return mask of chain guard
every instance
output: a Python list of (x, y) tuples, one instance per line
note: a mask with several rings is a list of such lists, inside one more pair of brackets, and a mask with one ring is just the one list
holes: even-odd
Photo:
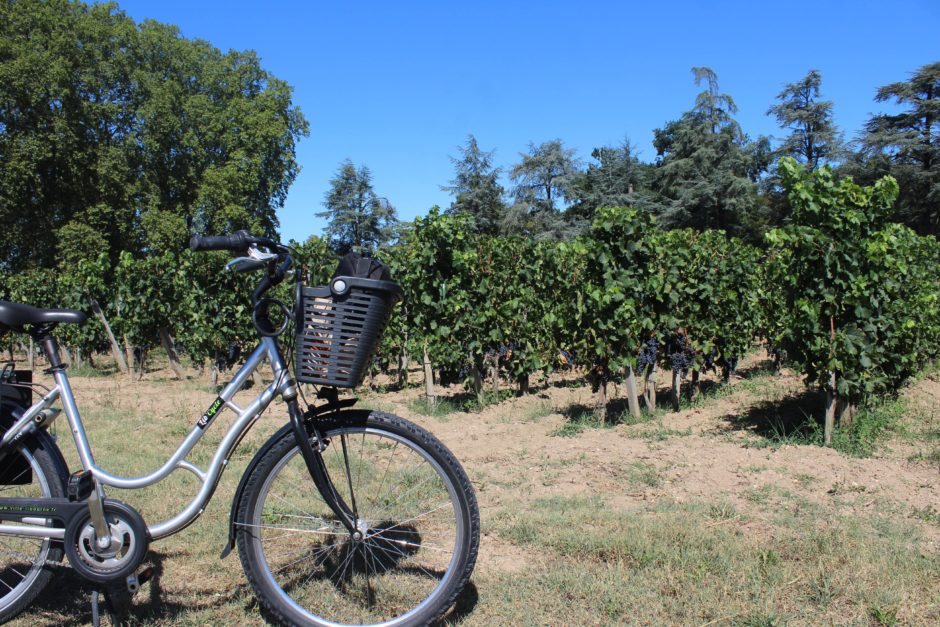
[(105, 499), (104, 504), (104, 511), (111, 535), (111, 544), (107, 549), (101, 550), (96, 546), (95, 534), (90, 515), (86, 511), (83, 515), (74, 517), (69, 523), (66, 529), (64, 545), (65, 552), (73, 569), (82, 577), (92, 582), (101, 583), (123, 582), (128, 576), (133, 575), (148, 553), (150, 537), (144, 519), (134, 508), (120, 501)]

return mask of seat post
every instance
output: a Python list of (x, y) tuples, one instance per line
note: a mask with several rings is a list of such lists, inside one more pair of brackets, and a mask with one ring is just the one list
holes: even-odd
[(46, 330), (36, 338), (42, 347), (50, 364), (49, 372), (65, 368), (65, 365), (61, 359), (59, 347), (57, 339), (51, 335), (50, 330)]

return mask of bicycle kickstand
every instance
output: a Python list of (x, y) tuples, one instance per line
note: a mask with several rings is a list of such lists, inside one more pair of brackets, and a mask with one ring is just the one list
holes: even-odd
[(91, 595), (92, 621), (94, 627), (100, 627), (100, 599), (103, 594), (105, 598), (105, 605), (112, 623), (115, 627), (126, 624), (129, 616), (132, 604), (132, 598), (139, 590), (141, 585), (147, 582), (153, 576), (153, 567), (148, 567), (138, 575), (131, 575), (124, 581), (109, 582), (102, 584), (103, 588), (94, 590)]

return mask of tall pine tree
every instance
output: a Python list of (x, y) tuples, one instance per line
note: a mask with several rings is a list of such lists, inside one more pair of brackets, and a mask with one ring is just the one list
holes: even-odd
[(566, 213), (588, 221), (592, 220), (597, 208), (605, 207), (632, 206), (645, 209), (649, 204), (649, 195), (646, 191), (649, 175), (649, 166), (641, 162), (635, 153), (635, 149), (626, 138), (620, 146), (610, 146), (593, 149), (591, 157), (597, 162), (588, 165), (587, 169), (576, 176), (570, 187), (569, 193), (572, 203)]
[(736, 235), (748, 235), (748, 226), (758, 205), (756, 180), (769, 161), (769, 143), (765, 137), (750, 143), (733, 116), (737, 108), (731, 96), (720, 92), (715, 72), (706, 67), (692, 68), (697, 86), (705, 82), (706, 89), (697, 96), (694, 108), (663, 128), (654, 130), (654, 143), (659, 159), (653, 175), (653, 189), (662, 196), (658, 210), (661, 225), (668, 228), (722, 229)]
[(371, 251), (389, 241), (393, 236), (394, 227), (397, 222), (394, 208), (384, 199), (378, 197), (373, 189), (371, 173), (365, 165), (358, 168), (348, 159), (341, 164), (337, 173), (330, 181), (330, 188), (326, 194), (324, 202), (325, 211), (317, 213), (317, 216), (328, 220), (325, 236), (336, 253), (342, 254), (354, 250)]
[(471, 215), (474, 219), (477, 232), (496, 235), (502, 217), (506, 208), (503, 198), (505, 191), (499, 183), (500, 168), (494, 167), (492, 162), (494, 151), (487, 152), (480, 149), (476, 139), (473, 135), (468, 135), (466, 146), (458, 147), (460, 158), (450, 157), (455, 169), (455, 177), (448, 186), (442, 186), (442, 190), (451, 193), (455, 198), (449, 211), (455, 213), (463, 213)]
[(879, 88), (876, 97), (877, 102), (891, 101), (905, 108), (900, 113), (874, 115), (866, 125), (866, 133), (862, 140), (865, 175), (864, 180), (878, 178), (884, 174), (890, 174), (898, 180), (900, 192), (896, 206), (896, 219), (902, 220), (921, 234), (940, 236), (940, 131), (937, 127), (940, 120), (940, 61), (919, 68), (908, 81), (893, 83)]
[(777, 97), (778, 103), (769, 108), (767, 114), (775, 117), (782, 128), (791, 131), (774, 153), (776, 157), (791, 156), (805, 165), (808, 170), (813, 171), (822, 163), (831, 162), (838, 159), (843, 149), (841, 138), (832, 116), (832, 101), (820, 101), (821, 74), (816, 70), (810, 70), (804, 78), (795, 83), (788, 83)]

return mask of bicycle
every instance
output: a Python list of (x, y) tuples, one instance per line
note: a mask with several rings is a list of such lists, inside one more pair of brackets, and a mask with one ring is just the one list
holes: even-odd
[[(83, 323), (86, 314), (72, 309), (42, 309), (0, 300), (0, 330), (28, 333), (43, 347), (55, 385), (27, 408), (3, 403), (0, 448), (0, 623), (10, 619), (29, 605), (49, 582), (52, 568), (66, 557), (72, 569), (97, 587), (92, 600), (95, 623), (99, 589), (113, 610), (126, 607), (148, 573), (140, 570), (151, 542), (182, 531), (202, 513), (239, 442), (277, 395), (284, 399), (290, 420), (259, 449), (241, 478), (233, 502), (223, 559), (236, 547), (247, 579), (261, 603), (277, 621), (298, 625), (419, 625), (438, 619), (452, 606), (471, 575), (479, 545), (479, 513), (474, 491), (464, 469), (445, 446), (425, 429), (389, 413), (354, 409), (355, 399), (339, 399), (338, 388), (357, 385), (401, 289), (386, 276), (372, 279), (374, 263), (356, 273), (335, 276), (328, 286), (306, 287), (297, 271), (293, 308), (264, 295), (291, 275), (292, 251), (275, 240), (239, 232), (226, 236), (193, 237), (191, 250), (224, 250), (242, 255), (228, 263), (229, 270), (265, 272), (251, 296), (253, 322), (260, 339), (256, 348), (161, 468), (140, 477), (117, 477), (96, 464), (53, 332), (57, 325)], [(179, 468), (195, 475), (202, 484), (193, 500), (172, 518), (150, 525), (131, 505), (106, 497), (105, 486), (133, 489), (155, 484)], [(185, 458), (225, 408), (237, 414), (204, 471)], [(61, 402), (83, 469), (70, 474), (49, 428), (59, 413), (55, 401)], [(231, 400), (265, 359), (271, 364), (274, 380), (243, 409)], [(294, 321), (293, 377), (277, 340)], [(320, 404), (301, 409), (302, 383), (317, 385)], [(270, 318), (279, 310), (284, 318), (277, 324)]]

